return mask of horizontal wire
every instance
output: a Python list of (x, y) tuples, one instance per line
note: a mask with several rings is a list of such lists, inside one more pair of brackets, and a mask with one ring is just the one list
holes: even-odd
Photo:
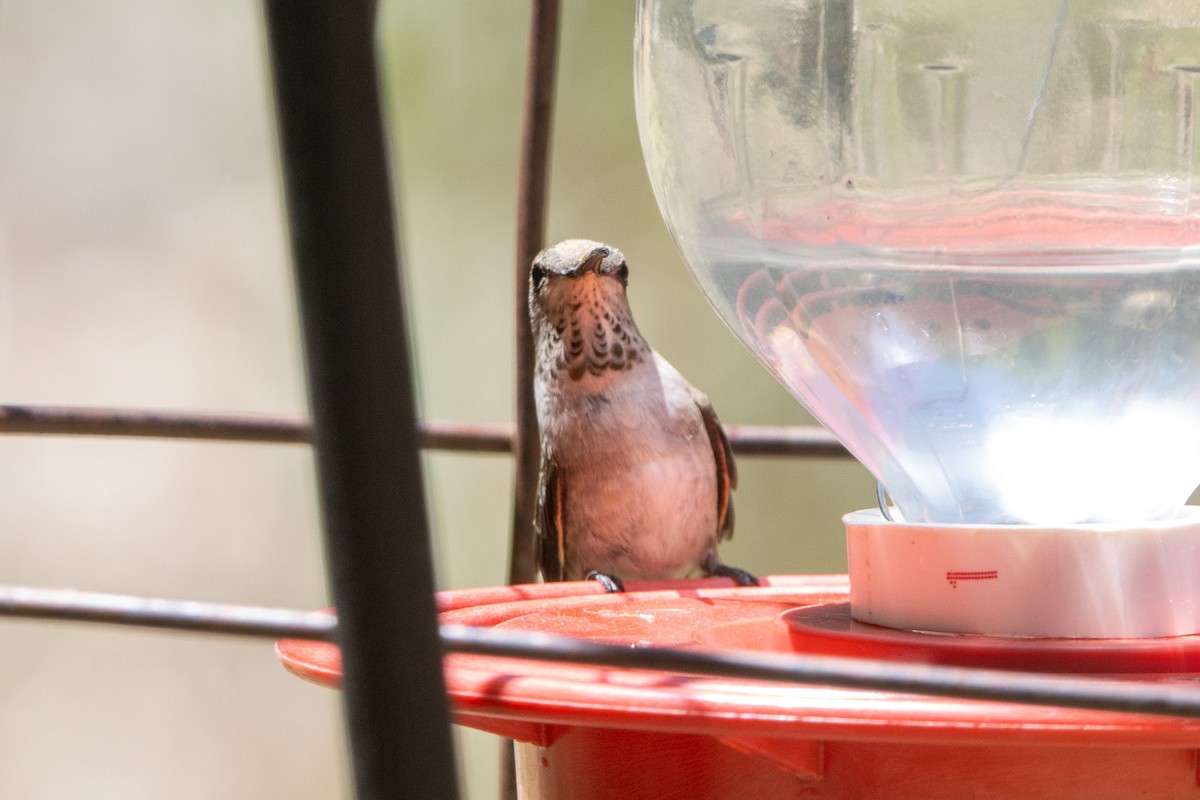
[(329, 612), (296, 610), (196, 601), (167, 599), (61, 589), (0, 586), (0, 616), (4, 616), (97, 623), (270, 638), (296, 638), (332, 641), (336, 630), (336, 617)]
[(1180, 717), (1200, 717), (1200, 686), (1028, 673), (979, 668), (897, 663), (893, 661), (803, 654), (705, 651), (618, 645), (570, 638), (559, 635), (445, 624), (441, 629), (444, 645), (453, 652), (682, 673), (700, 676), (761, 680), (849, 689), (896, 692), (952, 698)]
[[(655, 647), (632, 648), (544, 633), (443, 624), (440, 638), (449, 652), (632, 669), (655, 670), (709, 677), (726, 677), (865, 690), (900, 692), (943, 697), (1200, 718), (1200, 685), (1077, 677), (974, 668), (904, 664), (891, 661), (796, 654), (683, 650)], [(337, 617), (330, 613), (63, 590), (0, 586), (0, 616), (48, 619), (260, 637), (335, 641)]]
[(849, 458), (850, 454), (836, 437), (822, 426), (779, 426), (734, 424), (724, 426), (732, 448), (737, 455), (748, 456), (792, 456)]
[[(0, 434), (113, 436), (297, 444), (310, 443), (312, 435), (311, 423), (305, 419), (147, 410), (15, 405), (0, 405)], [(819, 426), (770, 426), (732, 425), (726, 427), (733, 449), (740, 455), (779, 456), (843, 457), (849, 455), (837, 438)], [(508, 423), (460, 423), (422, 420), (419, 424), (422, 448), (455, 452), (510, 453), (515, 427)]]

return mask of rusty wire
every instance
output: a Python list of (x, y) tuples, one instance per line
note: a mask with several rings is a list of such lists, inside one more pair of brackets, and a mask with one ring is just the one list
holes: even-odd
[[(530, 19), (517, 201), (516, 255), (514, 272), (515, 382), (515, 428), (512, 447), (514, 459), (514, 496), (507, 577), (510, 584), (527, 583), (537, 578), (533, 542), (540, 445), (533, 392), (534, 346), (527, 308), (528, 271), (535, 256), (544, 244), (552, 126), (559, 32), (560, 0), (531, 0)], [(511, 796), (515, 790), (510, 785), (505, 793)]]
[[(292, 444), (305, 444), (311, 441), (311, 425), (308, 420), (297, 418), (130, 409), (22, 405), (0, 405), (0, 434), (122, 437)], [(848, 453), (832, 434), (819, 426), (778, 426), (728, 425), (726, 429), (736, 454), (750, 456), (848, 457)], [(422, 448), (449, 452), (506, 454), (512, 452), (515, 428), (512, 423), (465, 423), (427, 420), (418, 423)]]
[[(540, 446), (533, 389), (534, 343), (527, 311), (528, 269), (544, 242), (550, 158), (550, 146), (559, 37), (560, 0), (531, 0), (519, 169), (517, 192), (517, 217), (514, 273), (515, 387), (515, 425), (509, 441), (514, 463), (513, 498), (507, 578), (509, 584), (529, 583), (537, 578), (534, 557), (534, 523), (540, 454)], [(501, 750), (499, 799), (516, 800), (517, 792), (513, 748), (503, 742)]]

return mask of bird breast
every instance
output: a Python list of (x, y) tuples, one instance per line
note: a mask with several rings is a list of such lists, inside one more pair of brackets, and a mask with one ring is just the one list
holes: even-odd
[(709, 447), (702, 418), (686, 382), (674, 368), (653, 350), (646, 357), (623, 372), (588, 373), (575, 380), (556, 371), (548, 380), (538, 381), (535, 391), (542, 434), (560, 462), (577, 459), (583, 461), (600, 460), (607, 463), (628, 465), (659, 459), (693, 447), (703, 454)]

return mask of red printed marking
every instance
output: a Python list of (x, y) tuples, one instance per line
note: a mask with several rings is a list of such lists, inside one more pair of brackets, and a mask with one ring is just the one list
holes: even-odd
[(958, 581), (984, 580), (994, 580), (998, 578), (998, 570), (989, 570), (987, 571), (950, 571), (946, 572), (946, 578), (952, 588), (957, 588)]

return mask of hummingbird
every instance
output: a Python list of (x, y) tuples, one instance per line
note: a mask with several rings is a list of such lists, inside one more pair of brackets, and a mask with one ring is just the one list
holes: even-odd
[(734, 517), (731, 493), (736, 484), (736, 470), (728, 439), (707, 397), (646, 343), (634, 322), (626, 294), (629, 270), (622, 252), (594, 241), (573, 238), (542, 251), (532, 263), (529, 275), (529, 315), (536, 353), (534, 387), (541, 444), (535, 526), (538, 564), (545, 581), (595, 579), (609, 591), (624, 591), (624, 580), (670, 580), (695, 574), (726, 576), (743, 586), (759, 584), (752, 574), (720, 562), (717, 543), (732, 536)]

